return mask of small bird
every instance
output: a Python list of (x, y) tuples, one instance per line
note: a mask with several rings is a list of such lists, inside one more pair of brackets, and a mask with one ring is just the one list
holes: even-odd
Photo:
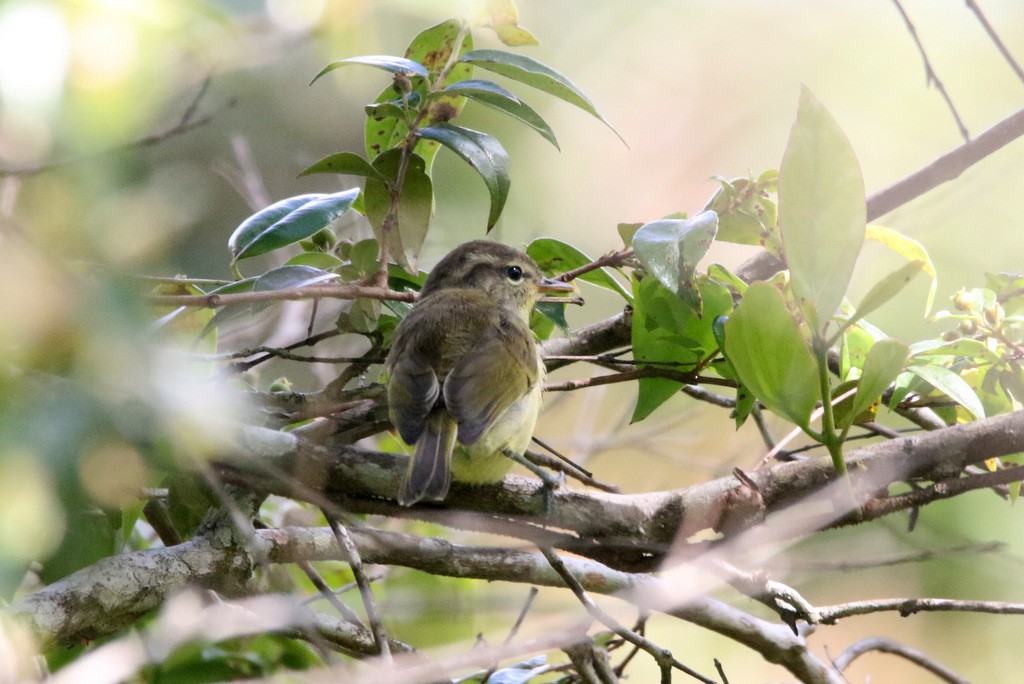
[(393, 333), (392, 346), (385, 363), (390, 418), (402, 439), (415, 448), (397, 500), (407, 507), (421, 500), (444, 500), (453, 474), (461, 481), (484, 482), (500, 480), (514, 463), (505, 453), (522, 455), (530, 442), (541, 402), (542, 360), (528, 323), (532, 308), (544, 292), (573, 292), (573, 285), (545, 278), (534, 260), (518, 249), (485, 240), (476, 240), (459, 245), (438, 263), (426, 280), (414, 307)]

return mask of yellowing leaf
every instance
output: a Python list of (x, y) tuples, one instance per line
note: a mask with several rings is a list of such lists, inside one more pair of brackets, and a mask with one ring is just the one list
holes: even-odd
[(937, 274), (934, 266), (926, 250), (920, 243), (893, 229), (877, 225), (868, 225), (866, 231), (866, 237), (885, 246), (911, 262), (918, 261), (922, 262), (922, 270), (930, 277), (930, 284), (925, 309), (926, 316), (930, 313), (933, 303), (937, 287)]

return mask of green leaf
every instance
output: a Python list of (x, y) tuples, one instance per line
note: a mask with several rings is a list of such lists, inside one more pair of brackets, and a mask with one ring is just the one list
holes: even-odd
[(323, 68), (311, 81), (311, 85), (324, 75), (336, 69), (354, 64), (366, 65), (378, 68), (397, 75), (427, 79), (430, 75), (426, 67), (418, 62), (410, 59), (400, 57), (383, 55), (369, 55), (343, 59), (332, 62)]
[[(235, 319), (244, 314), (248, 314), (267, 304), (229, 304), (222, 307), (218, 310), (199, 333), (194, 344), (195, 346), (211, 332), (225, 323)], [(244, 292), (251, 292), (257, 277), (252, 277), (241, 280), (211, 290), (206, 294), (230, 294)]]
[(535, 110), (523, 102), (512, 93), (491, 81), (477, 80), (467, 80), (453, 84), (440, 92), (448, 94), (457, 94), (479, 102), (511, 116), (532, 128), (558, 149), (560, 149), (556, 138), (551, 128)]
[(487, 94), (517, 103), (522, 102), (518, 97), (503, 87), (492, 81), (477, 79), (468, 79), (466, 80), (454, 83), (433, 94), (432, 97), (441, 96), (445, 94), (453, 94), (461, 96), (472, 97), (482, 93)]
[(962, 406), (977, 419), (982, 419), (986, 416), (983, 407), (976, 393), (966, 381), (950, 369), (934, 365), (911, 365), (906, 370), (910, 373), (925, 381)]
[(619, 135), (607, 120), (599, 113), (594, 105), (582, 91), (566, 77), (547, 66), (529, 57), (523, 55), (497, 50), (482, 49), (469, 52), (460, 57), (460, 61), (478, 66), (552, 95), (578, 107), (600, 120), (614, 132)]
[(391, 206), (391, 185), (396, 183), (401, 162), (402, 150), (395, 149), (385, 152), (373, 162), (374, 167), (387, 182), (372, 178), (367, 179), (364, 190), (366, 215), (378, 241), (387, 242), (389, 257), (411, 273), (415, 273), (417, 260), (427, 232), (433, 206), (432, 182), (426, 173), (424, 160), (414, 153), (407, 163), (397, 209), (397, 230), (391, 229), (384, 233), (383, 225)]
[(749, 285), (748, 283), (722, 265), (716, 263), (708, 266), (707, 271), (708, 276), (731, 288), (740, 296), (744, 295)]
[(380, 300), (363, 299), (354, 299), (349, 310), (348, 318), (353, 330), (362, 333), (370, 333), (376, 330), (379, 318), (381, 314), (382, 304)]
[(1008, 317), (1024, 313), (1024, 276), (1014, 273), (1002, 273), (985, 273), (987, 287), (996, 293), (997, 301), (1001, 303)]
[(912, 261), (887, 275), (873, 286), (861, 301), (852, 317), (855, 321), (865, 317), (893, 298), (908, 285), (911, 280), (919, 273), (926, 270), (925, 263), (921, 261)]
[(845, 427), (878, 400), (881, 395), (905, 368), (909, 351), (906, 345), (894, 339), (885, 339), (873, 345), (867, 355), (852, 403), (851, 408), (840, 427)]
[(829, 113), (807, 88), (803, 85), (796, 120), (792, 128), (779, 173), (778, 190), (780, 219), (785, 257), (790, 269), (792, 289), (813, 328), (820, 328), (832, 317), (844, 296), (865, 237), (866, 211), (863, 176), (850, 142)]
[(535, 306), (536, 311), (549, 320), (564, 334), (568, 336), (572, 333), (565, 316), (566, 304), (554, 302), (538, 302)]
[[(562, 273), (583, 266), (592, 262), (591, 258), (570, 244), (551, 238), (539, 238), (530, 243), (526, 250), (527, 254), (537, 262), (543, 272), (547, 274)], [(578, 279), (616, 292), (623, 296), (627, 302), (632, 302), (632, 295), (624, 288), (620, 282), (611, 275), (608, 268), (601, 268), (581, 275)]]
[(929, 314), (932, 308), (937, 287), (937, 274), (934, 266), (925, 248), (918, 242), (897, 231), (886, 227), (875, 225), (868, 225), (866, 231), (866, 237), (887, 247), (911, 262), (917, 261), (922, 262), (922, 270), (929, 275), (930, 283), (925, 308), (925, 317)]
[(118, 526), (114, 526), (109, 518), (102, 512), (96, 509), (87, 510), (65, 509), (62, 514), (69, 531), (64, 534), (59, 547), (49, 557), (44, 560), (38, 574), (42, 581), (49, 584), (78, 570), (91, 565), (102, 558), (112, 555), (116, 548)]
[(619, 223), (617, 226), (617, 231), (620, 237), (623, 241), (624, 247), (631, 247), (633, 238), (635, 234), (643, 224), (641, 223)]
[(708, 202), (704, 209), (715, 211), (719, 217), (718, 240), (762, 247), (781, 259), (782, 245), (778, 224), (776, 203), (769, 197), (769, 193), (774, 192), (777, 184), (777, 171), (765, 171), (758, 180), (740, 178), (729, 181), (723, 178), (716, 178), (722, 186)]
[(839, 375), (841, 380), (845, 381), (859, 377), (862, 368), (866, 359), (867, 354), (877, 341), (869, 332), (859, 325), (855, 324), (844, 332), (840, 349), (840, 371)]
[(773, 287), (765, 283), (754, 283), (725, 325), (725, 352), (743, 384), (771, 411), (785, 417), (801, 428), (808, 430), (810, 415), (820, 397), (817, 365), (812, 353), (801, 334), (797, 323), (788, 310), (781, 294)]
[(364, 111), (367, 117), (378, 121), (389, 117), (405, 123), (414, 118), (419, 110), (419, 106), (422, 99), (418, 92), (410, 92), (404, 98), (369, 104), (364, 107)]
[(967, 338), (961, 338), (950, 341), (939, 339), (935, 339), (918, 342), (910, 345), (910, 353), (913, 358), (936, 357), (940, 356), (963, 357), (970, 359), (973, 363), (984, 362), (998, 365), (1005, 361), (999, 352), (991, 349), (982, 340)]
[(234, 262), (269, 252), (311, 236), (334, 221), (348, 210), (359, 193), (359, 189), (350, 189), (339, 193), (304, 195), (280, 201), (249, 217), (233, 233), (228, 243)]
[(480, 132), (446, 123), (442, 123), (419, 130), (419, 137), (438, 142), (452, 150), (481, 175), (489, 192), (491, 205), (487, 225), (488, 232), (493, 228), (503, 209), (510, 188), (509, 159), (505, 150), (495, 138)]
[(326, 173), (343, 174), (364, 177), (375, 177), (380, 178), (379, 172), (367, 161), (358, 155), (350, 152), (341, 152), (324, 158), (302, 171), (299, 177), (315, 174)]
[[(698, 364), (717, 350), (718, 344), (713, 328), (715, 321), (732, 310), (732, 299), (727, 289), (715, 281), (706, 278), (700, 279), (699, 286), (707, 315), (702, 318), (698, 317), (692, 308), (654, 278), (648, 277), (633, 281), (634, 307), (631, 337), (634, 358), (640, 368), (670, 368), (683, 372), (693, 370)], [(631, 422), (640, 421), (679, 391), (683, 384), (675, 379), (653, 377), (639, 379), (637, 402)]]
[[(376, 97), (375, 103), (403, 103), (395, 112), (389, 109), (375, 110), (366, 119), (364, 135), (367, 158), (372, 160), (382, 153), (399, 145), (406, 137), (409, 131), (405, 118), (405, 106), (420, 109), (419, 93), (414, 92), (403, 95), (391, 85), (385, 89)], [(462, 19), (452, 18), (427, 29), (415, 37), (405, 52), (405, 58), (421, 63), (435, 79), (445, 67), (454, 49), (459, 48), (459, 54), (464, 54), (473, 48), (472, 35), (464, 31), (465, 24)], [(454, 119), (460, 112), (466, 101), (464, 97), (449, 95), (422, 102), (423, 111), (419, 124), (424, 127)], [(453, 83), (472, 78), (473, 65), (457, 63), (448, 73), (444, 80), (433, 84), (434, 88), (442, 88)], [(429, 175), (436, 154), (440, 147), (436, 141), (420, 140), (413, 150), (425, 161), (425, 172)]]
[(711, 211), (705, 211), (690, 219), (664, 219), (645, 224), (634, 234), (632, 242), (636, 255), (646, 270), (667, 288), (690, 305), (699, 317), (703, 309), (694, 274), (699, 261), (707, 252), (717, 232), (717, 215)]
[(288, 289), (302, 287), (337, 279), (339, 275), (309, 266), (297, 265), (288, 265), (273, 269), (256, 278), (252, 286), (253, 292)]
[(350, 253), (350, 260), (353, 266), (364, 276), (372, 275), (378, 271), (380, 266), (378, 257), (379, 253), (379, 242), (375, 239), (365, 239), (358, 242), (353, 245)]
[(323, 252), (304, 252), (288, 260), (284, 265), (295, 265), (308, 266), (323, 270), (331, 270), (339, 267), (343, 265), (343, 261), (334, 255)]

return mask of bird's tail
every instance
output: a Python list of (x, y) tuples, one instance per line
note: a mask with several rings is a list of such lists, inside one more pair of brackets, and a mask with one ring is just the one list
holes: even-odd
[(457, 433), (457, 426), (448, 414), (442, 411), (435, 411), (428, 416), (424, 430), (418, 439), (399, 493), (398, 501), (401, 505), (410, 506), (421, 500), (441, 501), (446, 497), (451, 480), (450, 461)]

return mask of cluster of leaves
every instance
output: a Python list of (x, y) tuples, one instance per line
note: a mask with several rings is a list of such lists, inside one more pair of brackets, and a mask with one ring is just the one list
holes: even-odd
[[(990, 276), (990, 288), (959, 293), (954, 299), (955, 312), (939, 312), (934, 318), (960, 320), (959, 329), (938, 339), (908, 345), (887, 336), (864, 319), (922, 273), (931, 279), (926, 311), (931, 309), (937, 273), (921, 244), (887, 227), (866, 225), (864, 185), (857, 159), (844, 133), (819, 101), (805, 87), (780, 170), (763, 172), (759, 177), (720, 181), (721, 187), (700, 215), (653, 221), (625, 235), (642, 267), (633, 274), (634, 305), (633, 352), (641, 367), (656, 368), (671, 364), (694, 374), (706, 369), (737, 383), (735, 418), (740, 425), (755, 407), (755, 402), (788, 420), (828, 448), (838, 471), (843, 472), (842, 446), (852, 426), (872, 419), (884, 397), (890, 408), (935, 405), (950, 423), (1020, 408), (1022, 390), (1020, 309), (1024, 283), (1019, 276)], [(769, 281), (747, 284), (718, 263), (699, 274), (697, 268), (715, 239), (765, 247), (787, 266)], [(905, 258), (905, 264), (877, 282), (855, 307), (845, 297), (864, 239), (875, 241)], [(640, 420), (677, 392), (682, 381), (655, 376), (641, 379), (634, 420)]]
[[(549, 124), (520, 97), (494, 81), (475, 77), (477, 70), (485, 70), (567, 101), (604, 121), (592, 102), (565, 76), (530, 57), (502, 50), (475, 49), (470, 23), (454, 17), (418, 34), (401, 57), (378, 55), (347, 58), (330, 63), (315, 76), (314, 83), (343, 66), (366, 65), (392, 74), (392, 81), (366, 109), (365, 156), (349, 151), (328, 155), (299, 174), (340, 174), (364, 179), (363, 187), (330, 194), (306, 194), (281, 200), (249, 217), (232, 234), (228, 244), (235, 281), (210, 291), (219, 294), (267, 291), (331, 282), (388, 285), (397, 289), (417, 289), (425, 274), (417, 271), (417, 260), (429, 228), (434, 202), (432, 167), (439, 148), (446, 147), (472, 167), (484, 181), (491, 202), (485, 230), (491, 230), (502, 213), (510, 189), (509, 156), (495, 137), (454, 123), (469, 100), (486, 105), (530, 127), (557, 148), (557, 140)], [(488, 13), (477, 21), (490, 26), (507, 45), (518, 45), (536, 42), (526, 30), (518, 26), (514, 3), (488, 3)], [(305, 250), (278, 267), (254, 277), (242, 277), (239, 262), (298, 243)], [(375, 300), (356, 300), (341, 327), (364, 334), (378, 329), (383, 305)], [(364, 216), (375, 237), (355, 242), (334, 232), (335, 221), (350, 210)], [(207, 324), (204, 334), (238, 315), (253, 313), (257, 305), (223, 307)], [(388, 329), (407, 307), (389, 304)], [(564, 321), (558, 309), (548, 310), (558, 324)], [(550, 330), (550, 320), (540, 326)]]

